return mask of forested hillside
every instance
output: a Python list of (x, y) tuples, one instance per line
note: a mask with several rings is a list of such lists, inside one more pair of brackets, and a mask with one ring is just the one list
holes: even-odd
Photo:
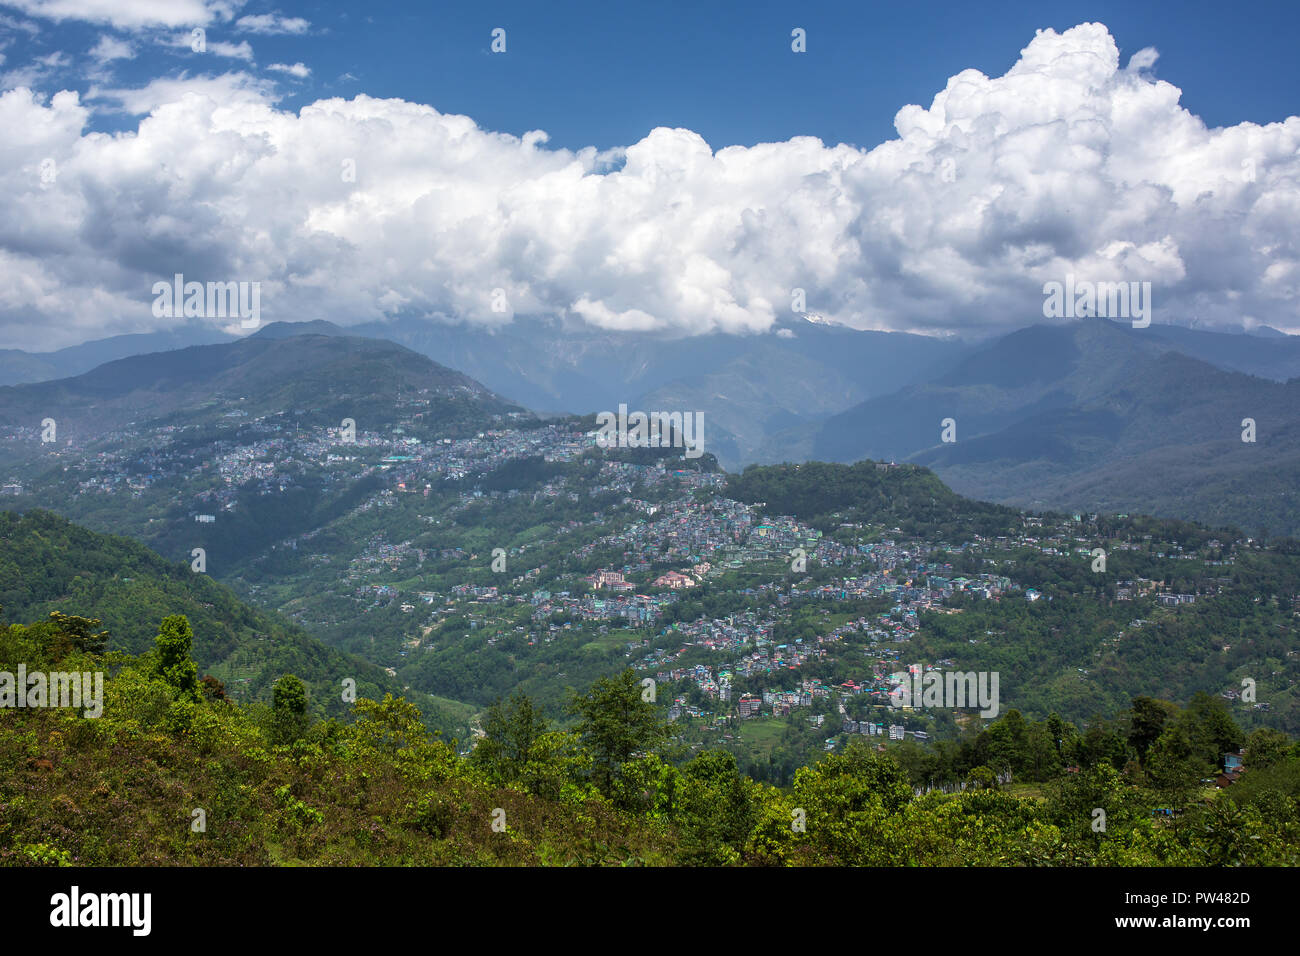
[[(76, 613), (77, 609), (92, 608), (108, 633), (107, 649), (137, 654), (150, 648), (160, 619), (170, 614), (183, 613), (193, 622), (195, 633), (194, 657), (203, 671), (226, 683), (228, 696), (243, 700), (268, 699), (273, 682), (282, 674), (293, 671), (313, 690), (313, 707), (321, 714), (343, 713), (342, 680), (354, 679), (359, 694), (403, 693), (400, 685), (374, 665), (325, 645), (273, 613), (254, 608), (240, 601), (228, 588), (186, 565), (170, 562), (130, 539), (94, 533), (46, 511), (25, 513), (0, 512), (0, 607), (8, 620), (41, 619), (52, 613)], [(421, 695), (415, 695), (424, 704), (436, 726), (455, 732), (458, 723)]]
[[(911, 747), (885, 754), (860, 742), (799, 771), (789, 789), (761, 785), (738, 773), (732, 755), (708, 750), (687, 760), (675, 754), (659, 706), (646, 700), (632, 671), (602, 680), (570, 701), (574, 729), (554, 730), (522, 694), (491, 707), (483, 740), (468, 759), (428, 734), (415, 707), (402, 699), (359, 699), (344, 719), (313, 720), (307, 690), (293, 674), (278, 678), (271, 706), (233, 704), (216, 682), (200, 681), (191, 654), (191, 623), (177, 614), (162, 619), (153, 650), (138, 656), (100, 652), (96, 620), (70, 616), (0, 629), (0, 669), (108, 671), (99, 718), (68, 708), (0, 708), (0, 761), (10, 769), (0, 780), (0, 865), (466, 864), (471, 865), (1294, 865), (1300, 861), (1300, 747), (1276, 731), (1258, 730), (1246, 741), (1220, 701), (1201, 696), (1185, 709), (1150, 698), (1136, 698), (1122, 720), (1078, 729), (1056, 717), (1033, 723), (1014, 711), (970, 738), (928, 754)], [(1224, 766), (1224, 753), (1246, 743), (1246, 768), (1230, 791), (1206, 785)]]

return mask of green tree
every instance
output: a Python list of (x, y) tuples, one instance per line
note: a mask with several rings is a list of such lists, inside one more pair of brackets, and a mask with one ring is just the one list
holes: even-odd
[(291, 742), (301, 738), (309, 723), (307, 690), (302, 681), (293, 674), (285, 674), (277, 681), (273, 689), (272, 698), (272, 735), (275, 743), (282, 744)]
[(1245, 737), (1229, 713), (1226, 702), (1221, 698), (1212, 696), (1204, 692), (1197, 692), (1188, 704), (1176, 717), (1177, 724), (1185, 729), (1207, 774), (1223, 769), (1223, 753), (1237, 750)]
[(667, 737), (667, 730), (656, 703), (643, 699), (642, 688), (633, 671), (629, 668), (620, 674), (597, 680), (586, 695), (575, 695), (570, 704), (571, 711), (579, 717), (578, 732), (584, 746), (591, 753), (595, 781), (602, 792), (611, 795), (622, 765), (639, 752), (651, 752)]
[(590, 757), (581, 747), (576, 734), (560, 731), (548, 731), (536, 739), (530, 748), (528, 759), (519, 773), (518, 782), (529, 793), (551, 800), (562, 799), (572, 787), (575, 794), (592, 785), (579, 783), (588, 779), (591, 765)]
[(530, 760), (536, 760), (539, 740), (549, 731), (548, 722), (537, 708), (531, 697), (518, 690), (507, 702), (499, 700), (490, 706), (485, 715), (484, 734), (473, 750), (471, 760), (484, 770), (489, 780), (498, 786), (508, 786), (518, 782)]
[(1274, 765), (1285, 759), (1292, 746), (1290, 739), (1284, 734), (1272, 728), (1261, 727), (1252, 732), (1247, 740), (1243, 764), (1246, 769), (1252, 771), (1265, 769)]
[(1129, 715), (1129, 728), (1128, 740), (1140, 758), (1144, 758), (1149, 748), (1160, 736), (1164, 729), (1166, 722), (1177, 708), (1167, 702), (1143, 696), (1133, 698)]
[(900, 813), (913, 798), (906, 774), (891, 756), (879, 753), (859, 738), (850, 742), (843, 754), (832, 754), (816, 764), (797, 770), (790, 800), (794, 810), (803, 810), (804, 833), (796, 842), (805, 843), (817, 862), (832, 865), (887, 865), (891, 860), (891, 849), (881, 838), (889, 816)]
[(967, 776), (966, 781), (968, 788), (972, 790), (998, 789), (998, 783), (997, 778), (993, 771), (987, 766), (979, 766), (972, 769)]
[(1173, 805), (1184, 803), (1190, 796), (1205, 770), (1205, 766), (1195, 746), (1184, 729), (1178, 726), (1169, 726), (1149, 748), (1143, 766), (1154, 788)]
[(363, 747), (391, 755), (417, 751), (430, 743), (430, 734), (424, 724), (418, 707), (403, 698), (386, 693), (381, 702), (361, 697), (353, 704), (353, 711), (356, 716), (354, 723), (347, 728), (347, 736)]
[(52, 659), (56, 663), (68, 654), (74, 652), (101, 654), (105, 651), (109, 637), (108, 630), (96, 631), (103, 623), (98, 619), (64, 614), (55, 610), (48, 615), (51, 631), (50, 652)]
[[(1069, 839), (1096, 848), (1108, 834), (1114, 834), (1143, 819), (1145, 811), (1137, 790), (1126, 785), (1123, 778), (1110, 762), (1101, 762), (1078, 773), (1065, 774), (1048, 786), (1045, 808), (1049, 817)], [(1095, 812), (1099, 809), (1105, 813), (1104, 818)]]
[(1066, 733), (1066, 726), (1060, 715), (1053, 711), (1046, 720), (1046, 727), (1050, 741), (1058, 756), (1063, 758)]
[(754, 783), (740, 776), (734, 755), (721, 751), (704, 751), (682, 768), (674, 815), (681, 831), (683, 847), (681, 857), (684, 862), (702, 865), (727, 865), (737, 862), (757, 818), (757, 806), (752, 795)]
[(1123, 735), (1112, 728), (1099, 718), (1093, 718), (1078, 744), (1077, 752), (1080, 765), (1087, 770), (1107, 763), (1117, 770), (1122, 770), (1126, 762), (1128, 754), (1128, 744)]
[(178, 695), (197, 701), (201, 699), (197, 666), (191, 657), (193, 635), (188, 619), (183, 615), (172, 615), (163, 619), (155, 643), (155, 674), (175, 690)]
[(1004, 717), (990, 725), (983, 734), (987, 748), (986, 764), (997, 771), (1011, 770), (1021, 773), (1031, 762), (1031, 749), (1029, 737), (1030, 727), (1018, 710), (1011, 709)]

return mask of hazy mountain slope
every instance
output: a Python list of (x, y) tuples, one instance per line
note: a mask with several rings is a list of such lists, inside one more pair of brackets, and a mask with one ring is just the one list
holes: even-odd
[(1281, 381), (1300, 376), (1300, 336), (1290, 336), (1273, 329), (1261, 329), (1252, 334), (1226, 334), (1169, 325), (1152, 325), (1147, 331), (1181, 353), (1224, 369)]
[[(1148, 361), (1130, 386), (1079, 401), (1066, 410), (1037, 415), (992, 434), (932, 448), (912, 458), (934, 468), (960, 492), (1033, 507), (1085, 508), (1095, 511), (1142, 511), (1294, 534), (1300, 527), (1300, 380), (1280, 384), (1212, 368), (1197, 360), (1169, 353)], [(1256, 442), (1243, 442), (1241, 421), (1247, 417), (1256, 421)]]
[(866, 397), (887, 393), (955, 360), (965, 347), (957, 343), (918, 336), (878, 332), (862, 332), (801, 322), (781, 327), (786, 334), (754, 337), (743, 352), (704, 369), (693, 370), (637, 397), (635, 408), (703, 409), (708, 427), (708, 447), (725, 467), (736, 468), (763, 458), (770, 436), (835, 413)]
[(835, 413), (867, 397), (884, 394), (923, 377), (961, 356), (969, 347), (959, 342), (918, 335), (853, 330), (796, 319), (781, 322), (772, 334), (740, 336), (721, 333), (684, 338), (566, 326), (559, 322), (523, 317), (497, 330), (419, 320), (401, 320), (357, 326), (347, 332), (389, 338), (467, 374), (501, 394), (534, 410), (588, 414), (628, 404), (631, 409), (703, 411), (709, 449), (729, 468), (754, 460), (767, 437), (786, 428)]
[(6, 385), (42, 381), (60, 376), (55, 364), (49, 360), (48, 355), (27, 352), (17, 349), (0, 350), (0, 385)]
[(50, 352), (33, 353), (15, 349), (0, 350), (0, 385), (32, 383), (79, 375), (107, 362), (135, 355), (171, 350), (199, 345), (220, 344), (235, 341), (235, 336), (198, 324), (171, 331), (119, 335), (87, 342)]
[(203, 346), (133, 356), (106, 363), (80, 376), (48, 382), (0, 388), (0, 423), (39, 426), (41, 419), (52, 418), (58, 423), (58, 439), (87, 437), (104, 430), (184, 412), (194, 420), (237, 412), (251, 415), (300, 410), (305, 422), (338, 424), (342, 417), (352, 417), (361, 426), (390, 419), (400, 397), (414, 397), (425, 389), (439, 400), (430, 417), (454, 420), (460, 416), (481, 421), (494, 414), (522, 411), (468, 377), (394, 343), (367, 338), (316, 334), (281, 336), (285, 329), (272, 325), (251, 337), (228, 344)]
[[(1217, 368), (1173, 350), (1167, 339), (1109, 322), (1097, 320), (1020, 330), (965, 358), (943, 376), (864, 403), (806, 433), (793, 432), (798, 451), (816, 459), (851, 461), (866, 457), (912, 460), (932, 468), (958, 492), (1000, 502), (1096, 511), (1135, 510), (1294, 533), (1300, 523), (1291, 488), (1300, 472), (1300, 447), (1293, 438), (1300, 418), (1300, 383), (1283, 384)], [(1242, 419), (1254, 418), (1259, 432), (1255, 444), (1241, 442)], [(942, 421), (955, 420), (956, 442), (941, 442)]]

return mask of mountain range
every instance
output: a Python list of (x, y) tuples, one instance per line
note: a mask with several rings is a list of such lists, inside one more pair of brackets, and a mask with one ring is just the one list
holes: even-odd
[(133, 355), (104, 363), (81, 375), (44, 382), (0, 387), (0, 421), (35, 424), (48, 417), (56, 420), (58, 439), (91, 436), (132, 423), (171, 417), (179, 424), (287, 412), (302, 424), (326, 424), (337, 427), (343, 418), (351, 418), (363, 428), (393, 421), (396, 406), (421, 396), (431, 403), (426, 417), (446, 428), (462, 419), (467, 427), (481, 427), (498, 414), (525, 414), (524, 409), (497, 396), (471, 378), (387, 340), (341, 335), (303, 334), (295, 326), (271, 325), (242, 340)]
[[(708, 451), (733, 471), (749, 462), (895, 460), (925, 464), (962, 494), (1013, 505), (1097, 511), (1144, 511), (1288, 534), (1300, 529), (1294, 489), (1300, 466), (1296, 431), (1300, 338), (1264, 328), (1242, 335), (1159, 325), (1139, 330), (1101, 319), (1032, 326), (979, 344), (911, 334), (862, 331), (796, 318), (767, 335), (678, 338), (577, 328), (556, 320), (523, 317), (500, 329), (406, 318), (343, 328), (326, 322), (275, 323), (244, 339), (185, 347), (189, 338), (219, 335), (196, 327), (156, 335), (124, 336), (48, 354), (0, 352), (0, 381), (88, 364), (96, 346), (107, 356), (143, 347), (160, 350), (117, 358), (70, 377), (0, 388), (0, 421), (35, 423), (53, 417), (65, 436), (117, 428), (130, 421), (176, 414), (185, 422), (231, 414), (221, 400), (236, 397), (251, 416), (281, 408), (313, 422), (385, 422), (402, 396), (433, 387), (443, 405), (429, 417), (476, 428), (502, 414), (588, 414), (617, 407), (702, 410)], [(1242, 441), (1245, 418), (1255, 421), (1255, 442)], [(942, 423), (950, 419), (953, 442), (941, 440)]]
[(15, 349), (0, 349), (0, 385), (27, 384), (80, 375), (106, 362), (135, 355), (165, 351), (197, 345), (218, 344), (235, 341), (236, 336), (194, 324), (170, 331), (119, 335), (91, 341), (45, 353), (36, 353)]
[[(1015, 332), (962, 359), (943, 375), (864, 402), (813, 427), (788, 431), (768, 446), (768, 459), (851, 461), (869, 457), (912, 461), (930, 467), (958, 493), (1017, 506), (1110, 512), (1138, 511), (1290, 534), (1300, 529), (1296, 492), (1300, 478), (1300, 379), (1282, 382), (1213, 365), (1180, 350), (1184, 341), (1206, 351), (1206, 339), (1181, 335), (1154, 335), (1103, 320), (1085, 320), (1065, 325), (1035, 326)], [(1285, 371), (1290, 339), (1277, 344), (1261, 338), (1255, 341), (1277, 349), (1271, 364), (1277, 375)], [(1254, 345), (1232, 355), (1235, 362), (1258, 367)]]

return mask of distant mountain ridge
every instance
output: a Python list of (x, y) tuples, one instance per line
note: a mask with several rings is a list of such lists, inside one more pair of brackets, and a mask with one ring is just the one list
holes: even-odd
[[(810, 429), (793, 430), (767, 448), (772, 460), (807, 458), (846, 462), (867, 458), (907, 460), (928, 466), (960, 494), (1019, 506), (1100, 511), (1138, 511), (1292, 534), (1300, 528), (1300, 379), (1282, 383), (1219, 368), (1181, 352), (1166, 335), (1153, 335), (1099, 319), (1019, 330), (964, 359), (942, 376), (863, 403)], [(1242, 442), (1245, 419), (1256, 422), (1256, 442)], [(943, 423), (952, 419), (954, 442), (942, 441)]]
[[(915, 335), (859, 331), (793, 316), (768, 335), (678, 337), (596, 330), (547, 319), (520, 317), (498, 329), (409, 318), (343, 328), (325, 321), (270, 324), (242, 340), (118, 358), (72, 378), (0, 389), (0, 424), (57, 419), (63, 434), (116, 428), (141, 418), (181, 414), (185, 419), (290, 409), (317, 423), (349, 417), (381, 422), (401, 397), (430, 387), (448, 401), (444, 418), (482, 421), (524, 411), (591, 413), (618, 408), (703, 411), (707, 450), (731, 471), (751, 462), (909, 460), (928, 465), (963, 494), (1020, 506), (1148, 511), (1289, 533), (1297, 530), (1296, 393), (1289, 381), (1300, 375), (1300, 339), (1263, 326), (1243, 335), (1164, 325), (1139, 329), (1102, 319), (1033, 325), (978, 345)], [(1257, 421), (1258, 442), (1240, 443), (1241, 421)], [(940, 441), (940, 422), (954, 420), (957, 443)]]
[(539, 412), (589, 414), (628, 404), (630, 408), (704, 412), (709, 450), (726, 466), (735, 468), (751, 460), (767, 435), (776, 430), (815, 420), (866, 398), (900, 388), (961, 355), (968, 346), (956, 341), (913, 334), (862, 331), (795, 318), (782, 320), (772, 333), (748, 335), (714, 334), (678, 338), (655, 333), (615, 332), (532, 317), (519, 317), (501, 329), (409, 319), (350, 327), (347, 332), (389, 338), (467, 374), (497, 392)]
[(525, 412), (467, 376), (392, 342), (346, 335), (300, 334), (287, 324), (270, 325), (250, 337), (223, 344), (190, 347), (127, 357), (102, 364), (79, 376), (42, 383), (0, 387), (0, 422), (36, 424), (47, 417), (56, 420), (62, 437), (73, 437), (176, 414), (220, 416), (234, 411), (254, 415), (301, 409), (305, 421), (335, 425), (346, 416), (362, 423), (386, 421), (404, 392), (410, 398), (424, 391), (438, 396), (441, 410), (487, 421), (492, 415)]
[(202, 345), (219, 344), (236, 341), (239, 337), (203, 326), (193, 325), (170, 331), (126, 334), (87, 342), (46, 353), (33, 353), (15, 349), (0, 349), (0, 385), (26, 384), (79, 375), (109, 361), (136, 355)]
[[(975, 344), (911, 334), (862, 331), (795, 318), (781, 320), (771, 334), (744, 336), (717, 334), (683, 338), (572, 327), (555, 320), (520, 317), (500, 330), (408, 318), (341, 329), (328, 323), (301, 323), (323, 334), (358, 334), (391, 339), (473, 377), (498, 393), (537, 411), (588, 414), (628, 403), (631, 408), (700, 410), (705, 413), (710, 451), (730, 470), (752, 462), (819, 459), (852, 460), (832, 443), (807, 441), (808, 433), (840, 431), (845, 418), (900, 390), (931, 384), (971, 384), (970, 376), (984, 376), (981, 384), (999, 389), (1016, 377), (1027, 394), (1066, 369), (1064, 353), (1094, 346), (1052, 333), (1061, 325), (1034, 325), (994, 340)], [(1300, 375), (1300, 336), (1287, 336), (1262, 326), (1255, 334), (1233, 334), (1162, 325), (1138, 330), (1104, 320), (1093, 320), (1101, 332), (1115, 332), (1146, 356), (1172, 350), (1220, 368), (1281, 382)], [(1012, 395), (986, 396), (991, 405), (965, 409), (979, 432), (1067, 403), (1065, 397), (1040, 389), (1032, 403)], [(1087, 369), (1108, 382), (1119, 383), (1123, 372), (1107, 365), (1125, 350), (1108, 348)], [(893, 457), (891, 449), (877, 446), (878, 457)], [(911, 432), (920, 424), (904, 421), (899, 428)], [(291, 333), (281, 323), (275, 335)]]

